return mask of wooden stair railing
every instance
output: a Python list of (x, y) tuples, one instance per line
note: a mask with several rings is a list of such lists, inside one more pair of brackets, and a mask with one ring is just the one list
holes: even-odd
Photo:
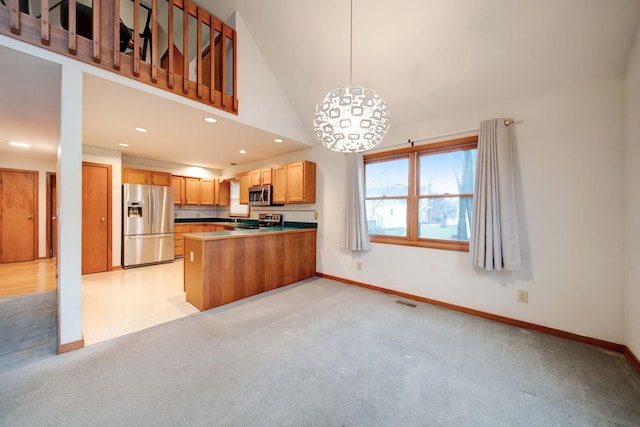
[[(133, 50), (131, 54), (121, 51), (121, 33), (120, 0), (93, 0), (90, 8), (73, 0), (64, 0), (51, 7), (49, 0), (41, 0), (40, 17), (35, 17), (21, 11), (21, 0), (8, 0), (8, 7), (3, 0), (0, 4), (0, 33), (46, 49), (111, 71), (234, 114), (238, 114), (237, 83), (237, 35), (235, 30), (189, 0), (168, 0), (167, 39), (167, 49), (159, 63), (158, 46), (158, 0), (153, 0), (145, 32), (145, 53), (149, 36), (151, 43), (150, 63), (140, 59), (140, 30), (140, 0), (134, 0)], [(62, 3), (68, 6), (67, 30), (50, 23), (50, 9), (57, 7)], [(174, 43), (175, 22), (173, 16), (175, 7), (182, 11), (183, 43), (180, 47)], [(189, 46), (194, 43), (197, 49), (195, 60), (195, 81), (189, 80)], [(86, 19), (87, 8), (91, 14), (90, 34), (78, 26), (78, 13)], [(189, 39), (189, 17), (195, 18), (196, 41)], [(182, 67), (176, 68), (176, 54), (182, 57)], [(203, 27), (209, 27), (209, 40), (204, 39)], [(188, 54), (182, 56), (180, 48)]]

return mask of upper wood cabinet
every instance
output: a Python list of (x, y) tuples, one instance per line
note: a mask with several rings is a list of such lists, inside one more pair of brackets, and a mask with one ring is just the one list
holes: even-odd
[(251, 172), (245, 172), (238, 176), (240, 186), (239, 201), (240, 204), (248, 204), (249, 200), (249, 194), (248, 190), (251, 185)]
[(193, 178), (185, 177), (185, 205), (199, 205), (199, 178)]
[(302, 161), (281, 166), (273, 169), (273, 203), (315, 203), (316, 199), (316, 164), (308, 161)]
[(217, 200), (216, 204), (220, 206), (230, 206), (230, 181), (225, 181), (217, 180), (217, 188), (218, 186), (217, 195)]
[(250, 172), (250, 186), (268, 185), (272, 183), (272, 169), (263, 169), (255, 170)]
[(261, 172), (261, 185), (267, 185), (272, 184), (272, 169), (270, 168), (268, 169), (262, 169)]
[(154, 185), (171, 186), (172, 184), (171, 174), (169, 173), (145, 170), (127, 168), (123, 168), (122, 183)]
[(186, 204), (186, 196), (185, 179), (184, 177), (172, 176), (172, 186), (174, 190), (174, 205), (182, 205)]
[(212, 178), (204, 178), (199, 180), (199, 205), (216, 205), (216, 186), (217, 180)]

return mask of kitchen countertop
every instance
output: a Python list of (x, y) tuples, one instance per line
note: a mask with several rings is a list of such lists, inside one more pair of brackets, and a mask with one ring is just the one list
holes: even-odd
[(217, 240), (235, 238), (244, 238), (254, 236), (260, 236), (274, 234), (290, 233), (315, 231), (317, 227), (294, 227), (286, 226), (284, 227), (271, 227), (256, 229), (241, 229), (212, 232), (184, 233), (184, 237), (202, 241), (211, 240)]

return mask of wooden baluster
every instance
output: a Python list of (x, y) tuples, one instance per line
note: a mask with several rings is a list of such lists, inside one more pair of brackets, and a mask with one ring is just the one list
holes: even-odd
[(49, 11), (49, 0), (41, 0), (41, 43), (48, 46), (50, 43), (50, 32)]
[(188, 38), (188, 18), (189, 16), (188, 7), (190, 3), (188, 0), (183, 1), (183, 93), (188, 95), (189, 83), (189, 61)]
[(10, 28), (11, 32), (17, 35), (20, 35), (20, 15), (19, 0), (10, 0)]
[(200, 8), (197, 8), (197, 18), (198, 16), (197, 25), (197, 60), (196, 64), (197, 72), (197, 97), (201, 99), (203, 95), (202, 80), (202, 23), (203, 17), (201, 16), (201, 12)]
[(113, 48), (114, 50), (113, 67), (116, 71), (120, 69), (120, 0), (114, 0), (113, 3), (114, 10), (113, 17)]
[(226, 105), (225, 101), (226, 87), (226, 72), (227, 74), (226, 65), (226, 42), (227, 26), (223, 22), (222, 26), (222, 30), (220, 35), (221, 41), (221, 62), (220, 66), (221, 76), (221, 105), (223, 109)]
[(77, 45), (76, 22), (76, 0), (69, 0), (69, 8), (68, 27), (69, 45), (68, 49), (71, 54), (75, 55), (77, 51)]
[(216, 24), (216, 20), (212, 14), (210, 17), (210, 43), (209, 47), (210, 65), (210, 81), (209, 86), (210, 98), (210, 102), (215, 105), (215, 66), (216, 62), (215, 49), (215, 34), (217, 26)]
[(232, 37), (233, 45), (233, 59), (232, 57), (233, 65), (233, 75), (232, 82), (233, 86), (232, 93), (233, 93), (232, 98), (233, 102), (232, 109), (234, 112), (238, 112), (237, 88), (237, 36), (236, 38), (237, 33), (233, 30), (231, 30), (230, 33)]
[(152, 72), (151, 79), (153, 83), (156, 83), (158, 79), (158, 63), (157, 40), (157, 0), (152, 0), (152, 6), (151, 39), (151, 63), (152, 61), (151, 70)]
[(173, 41), (174, 25), (174, 0), (169, 0), (168, 3), (169, 12), (168, 13), (168, 80), (167, 84), (169, 89), (173, 89), (174, 85), (174, 45)]
[(138, 77), (140, 74), (140, 37), (139, 24), (140, 4), (140, 0), (134, 0), (134, 24), (133, 35), (134, 39), (133, 72), (134, 76)]
[(100, 0), (93, 0), (92, 8), (93, 30), (92, 28), (93, 44), (93, 62), (99, 63), (101, 59), (101, 48), (100, 44), (101, 36), (101, 27), (100, 23), (101, 19), (101, 15)]

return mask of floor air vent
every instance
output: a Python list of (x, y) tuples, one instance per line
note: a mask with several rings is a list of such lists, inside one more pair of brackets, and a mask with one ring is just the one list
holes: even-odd
[(415, 308), (417, 307), (417, 305), (406, 301), (396, 300), (396, 303), (410, 307)]

